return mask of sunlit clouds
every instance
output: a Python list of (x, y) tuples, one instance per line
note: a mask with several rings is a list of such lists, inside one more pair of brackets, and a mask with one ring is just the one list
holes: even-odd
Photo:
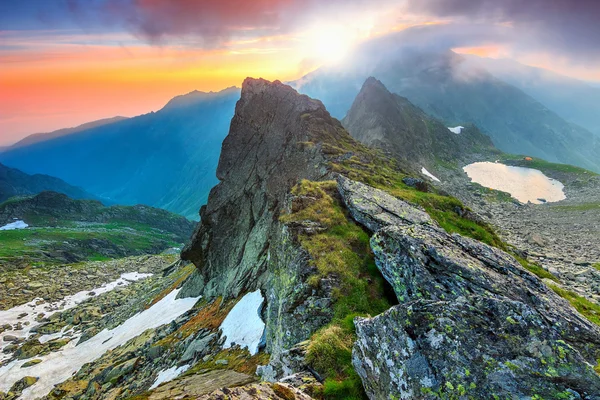
[[(14, 141), (28, 133), (53, 130), (116, 115), (132, 116), (160, 109), (171, 97), (195, 90), (210, 91), (238, 85), (248, 76), (285, 81), (297, 79), (322, 65), (331, 64), (343, 65), (353, 48), (372, 39), (403, 31), (413, 33), (403, 36), (418, 45), (453, 49), (458, 52), (496, 58), (509, 57), (524, 63), (554, 70), (579, 79), (600, 80), (600, 69), (594, 61), (598, 51), (585, 52), (585, 44), (591, 40), (587, 36), (569, 47), (568, 36), (560, 36), (566, 25), (556, 23), (562, 13), (570, 11), (569, 0), (559, 0), (557, 8), (546, 12), (543, 1), (536, 0), (522, 10), (517, 1), (497, 2), (481, 0), (482, 7), (467, 7), (471, 0), (334, 0), (328, 1), (306, 0), (68, 0), (30, 0), (18, 3), (0, 2), (0, 145)], [(575, 29), (578, 33), (596, 32), (585, 9), (579, 9), (583, 23)], [(549, 24), (544, 22), (545, 11), (557, 30), (548, 34)], [(545, 34), (552, 43), (538, 42)], [(599, 8), (592, 4), (590, 13)]]

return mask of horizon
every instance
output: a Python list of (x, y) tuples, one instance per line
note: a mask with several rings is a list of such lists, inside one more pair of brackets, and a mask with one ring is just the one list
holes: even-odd
[[(592, 37), (598, 30), (593, 17), (599, 6), (592, 1), (555, 0), (550, 8), (542, 1), (535, 1), (524, 8), (482, 0), (478, 7), (466, 7), (467, 0), (453, 0), (442, 3), (438, 0), (394, 2), (390, 0), (340, 2), (258, 1), (251, 4), (239, 0), (194, 2), (188, 1), (97, 0), (86, 2), (79, 0), (34, 0), (18, 4), (0, 3), (0, 85), (3, 89), (0, 98), (0, 146), (10, 145), (32, 134), (49, 132), (119, 115), (131, 117), (158, 110), (172, 98), (194, 90), (215, 91), (240, 84), (246, 76), (252, 76), (285, 82), (297, 79), (323, 66), (340, 64), (358, 45), (403, 32), (415, 32), (413, 39), (463, 53), (493, 58), (506, 58), (583, 81), (594, 87), (600, 86), (600, 55)], [(576, 30), (569, 24), (577, 20)]]

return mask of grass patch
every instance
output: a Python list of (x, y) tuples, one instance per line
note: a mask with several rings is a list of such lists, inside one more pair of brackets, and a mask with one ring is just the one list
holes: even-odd
[(585, 298), (571, 291), (562, 288), (556, 285), (550, 284), (549, 287), (556, 293), (560, 296), (567, 300), (572, 306), (591, 322), (600, 325), (600, 305)]
[(325, 384), (317, 397), (332, 399), (366, 399), (361, 382), (352, 366), (351, 357), (352, 345), (356, 339), (353, 318), (357, 316), (367, 316), (376, 315), (388, 309), (391, 305), (385, 294), (385, 283), (375, 265), (369, 242), (369, 235), (348, 216), (337, 194), (337, 186), (335, 181), (313, 182), (304, 180), (292, 189), (292, 193), (296, 196), (292, 205), (292, 213), (280, 216), (281, 221), (290, 225), (301, 224), (306, 221), (317, 223), (324, 231), (314, 234), (299, 233), (297, 240), (311, 256), (311, 260), (318, 272), (308, 280), (310, 284), (318, 285), (322, 278), (336, 277), (340, 284), (334, 291), (334, 317), (332, 322), (317, 332), (311, 339), (307, 352), (307, 362), (326, 378)]
[(223, 303), (221, 296), (209, 302), (203, 300), (198, 307), (198, 312), (176, 331), (154, 344), (156, 346), (168, 346), (174, 343), (180, 342), (202, 329), (207, 329), (212, 331), (216, 331), (236, 303), (237, 301), (233, 300)]
[(385, 191), (398, 198), (413, 204), (423, 207), (429, 214), (436, 221), (449, 233), (457, 233), (483, 242), (487, 244), (504, 250), (507, 248), (505, 244), (497, 235), (491, 226), (479, 220), (468, 217), (473, 214), (463, 205), (461, 201), (451, 196), (438, 192), (433, 188), (427, 193), (408, 186), (401, 181), (406, 176), (397, 171), (394, 161), (386, 160), (375, 160), (371, 163), (360, 162), (355, 156), (340, 163), (333, 165), (334, 170), (348, 177)]
[(537, 169), (543, 172), (555, 172), (580, 175), (597, 176), (597, 173), (578, 167), (566, 164), (554, 163), (546, 161), (542, 159), (529, 157), (531, 160), (526, 159), (526, 156), (509, 154), (504, 154), (500, 157), (500, 161), (505, 163), (508, 165), (519, 166), (529, 168)]
[(542, 279), (549, 279), (555, 282), (560, 283), (559, 279), (554, 275), (537, 264), (531, 262), (515, 254), (512, 254), (515, 258), (523, 267), (537, 276)]
[(20, 229), (4, 231), (0, 231), (0, 260), (8, 261), (18, 259), (34, 262), (40, 260), (47, 262), (53, 262), (42, 256), (42, 252), (65, 251), (70, 251), (91, 261), (103, 261), (110, 258), (100, 253), (87, 243), (93, 240), (104, 240), (130, 254), (155, 253), (158, 248), (164, 249), (179, 245), (174, 239), (173, 235), (164, 233), (146, 226), (140, 225), (133, 228), (120, 224), (96, 224), (92, 227), (63, 226), (59, 227), (30, 227), (26, 229)]
[(600, 203), (583, 203), (585, 204), (567, 205), (560, 205), (552, 206), (550, 209), (554, 211), (568, 212), (573, 211), (579, 211), (583, 212), (586, 211), (595, 210), (600, 211)]
[(600, 262), (596, 263), (595, 263), (591, 266), (594, 268), (599, 271), (600, 271)]

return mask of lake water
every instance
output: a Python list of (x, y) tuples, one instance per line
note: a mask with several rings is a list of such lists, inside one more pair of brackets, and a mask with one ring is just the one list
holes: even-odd
[(560, 182), (545, 175), (539, 170), (528, 168), (509, 166), (500, 163), (486, 162), (478, 162), (465, 166), (463, 169), (472, 181), (486, 187), (510, 193), (511, 196), (523, 203), (530, 202), (536, 204), (540, 204), (544, 202), (539, 199), (543, 199), (548, 202), (555, 202), (565, 199), (566, 197), (563, 191), (564, 185)]

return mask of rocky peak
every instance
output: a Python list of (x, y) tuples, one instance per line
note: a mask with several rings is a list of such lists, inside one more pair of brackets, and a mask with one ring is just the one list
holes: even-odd
[(343, 121), (343, 125), (354, 138), (370, 146), (378, 147), (399, 160), (407, 170), (419, 170), (424, 166), (434, 169), (436, 161), (454, 162), (458, 160), (469, 159), (476, 153), (493, 151), (494, 147), (490, 139), (473, 126), (469, 126), (458, 135), (451, 132), (442, 122), (430, 117), (404, 97), (392, 93), (377, 79), (370, 77), (364, 83), (351, 108)]
[(329, 156), (322, 150), (325, 145), (343, 147), (342, 143), (354, 142), (338, 121), (331, 117), (321, 102), (299, 94), (292, 88), (278, 81), (272, 82), (261, 79), (246, 78), (242, 86), (241, 97), (237, 104), (229, 133), (223, 143), (217, 173), (220, 183), (212, 189), (206, 206), (201, 209), (201, 224), (182, 254), (183, 258), (193, 261), (199, 271), (183, 290), (183, 295), (203, 293), (206, 297), (223, 295), (227, 297), (236, 296), (245, 290), (255, 289), (263, 285), (270, 248), (270, 239), (277, 227), (280, 210), (286, 206), (285, 199), (291, 188), (302, 179), (320, 180), (329, 175)]

